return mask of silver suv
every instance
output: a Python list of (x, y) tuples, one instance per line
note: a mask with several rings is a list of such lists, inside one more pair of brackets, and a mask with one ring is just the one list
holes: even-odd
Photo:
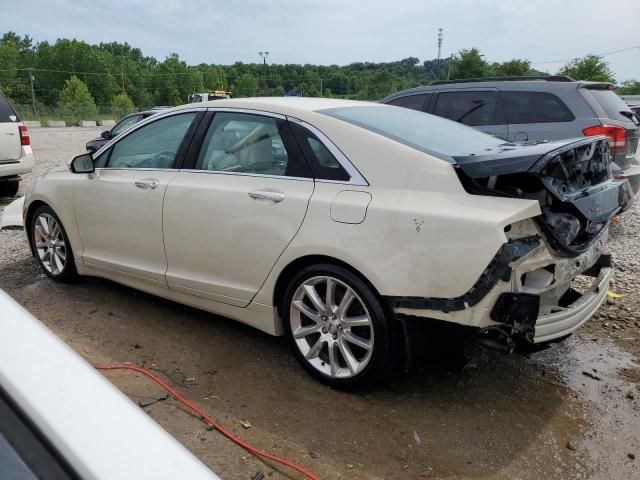
[(31, 171), (33, 167), (33, 154), (26, 126), (20, 122), (16, 112), (3, 95), (0, 92), (0, 196), (13, 196), (17, 194), (20, 180), (19, 175), (27, 173)]
[(584, 136), (605, 135), (609, 138), (612, 158), (617, 168), (614, 175), (628, 179), (635, 194), (640, 188), (640, 166), (636, 157), (640, 128), (640, 122), (627, 105), (613, 92), (612, 83), (577, 81), (565, 76), (487, 78), (435, 82), (430, 86), (419, 87), (395, 93), (383, 99), (382, 103), (410, 108), (450, 119), (515, 142), (555, 140)]

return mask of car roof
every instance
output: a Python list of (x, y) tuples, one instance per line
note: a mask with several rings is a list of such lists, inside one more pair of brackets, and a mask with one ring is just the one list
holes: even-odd
[(380, 103), (385, 103), (391, 100), (399, 97), (422, 93), (435, 92), (443, 90), (463, 90), (472, 88), (476, 89), (491, 88), (496, 88), (502, 90), (514, 90), (521, 91), (525, 90), (534, 91), (543, 91), (548, 92), (574, 90), (578, 88), (591, 86), (595, 85), (610, 86), (609, 82), (586, 81), (580, 80), (577, 81), (555, 80), (551, 77), (546, 81), (544, 76), (536, 79), (518, 79), (516, 78), (508, 80), (494, 79), (470, 79), (467, 81), (455, 81), (439, 83), (432, 85), (420, 86), (396, 92), (382, 99)]
[(254, 97), (252, 98), (246, 98), (224, 99), (182, 105), (174, 108), (173, 110), (187, 109), (196, 107), (219, 108), (234, 108), (258, 110), (292, 116), (333, 108), (356, 106), (373, 106), (380, 107), (380, 104), (372, 102), (311, 97)]

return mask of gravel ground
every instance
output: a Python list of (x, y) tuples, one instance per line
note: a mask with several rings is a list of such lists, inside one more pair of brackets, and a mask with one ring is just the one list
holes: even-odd
[[(636, 204), (612, 230), (609, 244), (618, 270), (611, 289), (621, 297), (609, 299), (597, 316), (564, 344), (528, 357), (477, 351), (463, 369), (453, 358), (426, 359), (412, 372), (400, 375), (385, 388), (364, 394), (348, 394), (327, 389), (306, 376), (291, 357), (282, 339), (270, 337), (240, 324), (99, 279), (88, 279), (73, 285), (56, 284), (40, 273), (20, 231), (0, 231), (0, 287), (22, 304), (91, 363), (119, 363), (127, 361), (153, 369), (220, 422), (256, 446), (296, 460), (324, 479), (438, 478), (525, 479), (553, 478), (640, 479), (640, 465), (628, 455), (640, 455), (640, 393), (639, 384), (640, 314), (638, 308), (640, 206)], [(247, 479), (262, 470), (271, 478), (301, 478), (255, 458), (183, 412), (171, 399), (144, 408), (152, 417), (225, 479)], [(24, 179), (20, 194), (49, 167), (66, 163), (74, 154), (82, 153), (85, 141), (99, 134), (100, 128), (33, 129), (30, 133), (37, 158), (35, 171)], [(136, 375), (114, 372), (106, 376), (136, 402), (159, 393), (155, 386)], [(0, 210), (11, 200), (0, 198)], [(253, 425), (247, 430), (240, 425), (247, 420)]]

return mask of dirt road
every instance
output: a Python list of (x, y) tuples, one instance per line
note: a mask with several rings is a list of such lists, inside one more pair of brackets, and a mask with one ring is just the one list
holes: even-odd
[[(323, 479), (464, 478), (495, 479), (583, 478), (610, 479), (640, 478), (640, 459), (632, 460), (629, 455), (640, 455), (640, 424), (638, 282), (640, 265), (638, 241), (640, 214), (635, 207), (613, 231), (611, 243), (620, 271), (612, 288), (623, 296), (604, 306), (598, 317), (561, 346), (530, 356), (496, 354), (477, 350), (462, 369), (454, 357), (426, 360), (407, 375), (399, 373), (389, 386), (362, 394), (348, 394), (323, 387), (303, 372), (289, 353), (284, 342), (237, 323), (96, 278), (71, 285), (56, 284), (41, 274), (19, 231), (0, 231), (0, 286), (91, 363), (132, 363), (153, 369), (228, 428), (257, 447), (298, 461)], [(145, 406), (147, 412), (224, 479), (248, 479), (260, 470), (270, 478), (302, 478), (278, 467), (258, 460), (181, 410), (172, 399)], [(33, 129), (31, 136), (38, 162), (35, 172), (26, 178), (21, 195), (31, 180), (51, 166), (63, 163), (82, 151), (84, 142), (99, 133), (99, 129)], [(136, 402), (159, 394), (159, 389), (143, 377), (123, 372), (106, 376)], [(246, 430), (240, 423), (249, 421), (252, 426)], [(1, 198), (0, 209), (9, 202)]]

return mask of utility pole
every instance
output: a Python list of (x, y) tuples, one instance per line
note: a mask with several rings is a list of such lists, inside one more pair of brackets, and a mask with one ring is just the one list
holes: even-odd
[(31, 93), (32, 105), (34, 115), (37, 115), (36, 108), (33, 81), (34, 81), (33, 70), (30, 68), (28, 71), (30, 83), (30, 89)]
[(264, 70), (264, 95), (267, 96), (267, 71), (266, 60), (270, 52), (268, 51), (260, 51), (259, 54), (263, 60)]
[(438, 75), (440, 78), (441, 70), (441, 51), (443, 40), (443, 28), (439, 28), (438, 31), (437, 39), (438, 51), (437, 57)]
[(127, 92), (125, 92), (124, 73), (124, 68), (122, 64), (121, 66), (121, 74), (122, 86), (122, 90), (123, 94)]
[(449, 80), (450, 78), (451, 68), (453, 61), (453, 54), (451, 54), (450, 58), (449, 67), (448, 65), (447, 79), (445, 80)]
[(322, 98), (323, 94), (323, 80), (324, 79), (320, 78), (320, 95)]

